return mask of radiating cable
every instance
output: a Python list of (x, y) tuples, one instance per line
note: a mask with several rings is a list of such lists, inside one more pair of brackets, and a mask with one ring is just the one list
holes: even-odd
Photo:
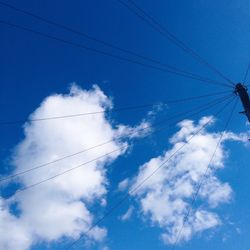
[(200, 78), (205, 79), (211, 82), (214, 82), (221, 83), (217, 81), (212, 80), (208, 78), (179, 69), (171, 65), (164, 63), (163, 63), (158, 60), (145, 56), (133, 51), (119, 47), (117, 46), (102, 40), (98, 39), (83, 32), (75, 29), (63, 24), (58, 23), (28, 11), (18, 8), (15, 6), (9, 4), (2, 1), (0, 1), (0, 5), (29, 16), (41, 21), (59, 28), (70, 32), (84, 37), (93, 41), (97, 42), (113, 49), (115, 49), (120, 51), (137, 57), (157, 64), (166, 68), (168, 68), (172, 70), (182, 72), (182, 73), (192, 75), (192, 76)]
[(137, 16), (152, 27), (158, 32), (179, 47), (190, 54), (193, 58), (197, 59), (200, 63), (202, 63), (215, 72), (225, 80), (231, 84), (228, 86), (234, 86), (234, 84), (229, 78), (224, 75), (217, 69), (196, 53), (196, 52), (175, 36), (168, 30), (164, 27), (150, 15), (137, 4), (134, 1), (130, 0), (126, 0), (129, 2), (138, 10), (142, 13), (143, 14), (141, 14), (136, 11), (128, 4), (125, 1), (121, 0), (116, 0), (120, 3)]
[(247, 79), (248, 73), (250, 68), (250, 64), (249, 62), (247, 69), (242, 83), (245, 84)]
[(192, 79), (198, 81), (202, 83), (206, 83), (215, 85), (220, 86), (227, 87), (231, 88), (231, 86), (210, 80), (201, 78), (199, 76), (195, 77), (196, 76), (186, 74), (181, 72), (175, 71), (145, 63), (129, 58), (124, 57), (104, 51), (90, 47), (80, 43), (77, 43), (45, 33), (17, 24), (1, 20), (0, 19), (0, 24), (3, 24), (7, 26), (16, 28), (17, 29), (26, 31), (50, 39), (61, 42), (65, 44), (69, 45), (86, 50), (90, 51), (117, 59), (121, 61), (124, 61), (135, 64), (145, 67), (158, 70), (158, 71), (165, 72)]
[[(14, 125), (27, 122), (35, 122), (51, 120), (60, 119), (71, 118), (83, 116), (93, 115), (119, 111), (136, 110), (151, 107), (158, 105), (156, 103), (154, 104), (146, 104), (134, 106), (129, 106), (117, 108), (115, 108), (111, 110), (106, 111), (106, 110), (90, 112), (83, 113), (71, 114), (59, 116), (44, 117), (26, 120), (26, 119), (15, 120), (5, 121), (0, 121), (0, 126), (13, 125)], [(205, 95), (195, 96), (180, 99), (170, 100), (165, 102), (161, 102), (158, 104), (162, 105), (166, 105), (174, 103), (179, 103), (187, 101), (190, 101), (207, 97), (209, 97), (224, 94), (228, 92), (229, 91), (221, 91), (223, 92), (210, 93)]]
[[(0, 182), (6, 181), (14, 178), (28, 173), (33, 171), (50, 165), (74, 156), (79, 155), (86, 152), (91, 150), (108, 144), (114, 142), (120, 138), (116, 136), (116, 139), (109, 140), (100, 144), (96, 145), (69, 155), (65, 156), (49, 162), (36, 166), (20, 172), (15, 173), (6, 177), (0, 178)], [(190, 117), (196, 115), (214, 106), (227, 100), (233, 96), (231, 95), (225, 97), (217, 99), (205, 105), (200, 106), (195, 108), (195, 111), (188, 116)], [(145, 131), (154, 127), (155, 126), (160, 126), (158, 125), (169, 121), (180, 116), (189, 114), (190, 112), (194, 111), (194, 109), (192, 109), (192, 110), (179, 113), (167, 119), (162, 120), (152, 125), (147, 126), (137, 130), (136, 133), (140, 132)], [(135, 132), (131, 132), (131, 133), (126, 136), (132, 136)], [(155, 131), (150, 134), (160, 131), (162, 129), (159, 129)]]
[(236, 100), (231, 111), (229, 116), (227, 120), (224, 128), (218, 140), (217, 144), (213, 153), (208, 164), (204, 173), (201, 178), (200, 182), (199, 182), (195, 193), (191, 202), (188, 210), (185, 216), (184, 217), (182, 225), (180, 229), (177, 233), (177, 236), (175, 241), (172, 247), (171, 246), (171, 250), (175, 249), (176, 246), (181, 236), (181, 234), (186, 223), (189, 217), (195, 203), (197, 199), (202, 186), (204, 181), (207, 176), (208, 172), (211, 167), (212, 162), (224, 136), (227, 128), (232, 118), (233, 113), (235, 110), (236, 106), (238, 102), (238, 99), (234, 98)]
[[(131, 198), (131, 194), (132, 194), (138, 191), (147, 181), (163, 167), (166, 167), (168, 162), (182, 149), (200, 132), (211, 122), (213, 118), (211, 118), (204, 124), (186, 141), (185, 141), (183, 145), (178, 148), (175, 152), (170, 155), (170, 157), (159, 166), (149, 175), (145, 178), (134, 188), (129, 192), (117, 203), (110, 209), (100, 218), (85, 232), (77, 239), (73, 241), (73, 243), (69, 245), (70, 246), (66, 248), (67, 250), (72, 248), (73, 247), (86, 235), (98, 225), (107, 217), (112, 214), (112, 212), (123, 204), (123, 202), (124, 202), (130, 198)], [(215, 115), (216, 116), (220, 114), (232, 101), (230, 101), (224, 105)]]

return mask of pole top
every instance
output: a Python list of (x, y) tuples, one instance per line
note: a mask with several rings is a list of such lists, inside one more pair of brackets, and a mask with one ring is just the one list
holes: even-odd
[(247, 91), (247, 87), (242, 83), (237, 83), (235, 86), (235, 91), (233, 92), (238, 93), (238, 92), (243, 90)]

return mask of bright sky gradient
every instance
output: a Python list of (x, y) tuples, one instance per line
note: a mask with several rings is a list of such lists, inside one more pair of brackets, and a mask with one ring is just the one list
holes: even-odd
[[(188, 111), (220, 97), (212, 97), (166, 106), (158, 104), (172, 100), (222, 91), (230, 93), (233, 89), (208, 84), (122, 61), (107, 56), (84, 50), (0, 24), (1, 35), (0, 44), (1, 65), (0, 74), (0, 101), (1, 121), (26, 120), (32, 114), (36, 118), (95, 111), (102, 109), (111, 111), (105, 114), (26, 124), (1, 125), (0, 156), (0, 173), (3, 177), (81, 150), (118, 137), (123, 140), (114, 142), (103, 148), (49, 167), (45, 170), (26, 175), (17, 182), (1, 183), (0, 190), (0, 246), (7, 250), (18, 249), (22, 250), (65, 249), (84, 231), (121, 199), (140, 179), (148, 167), (156, 168), (179, 143), (185, 141), (200, 124), (218, 111), (219, 105), (192, 117), (187, 114), (172, 121), (170, 126), (157, 133), (153, 130), (141, 131), (143, 127), (168, 118), (176, 113)], [(182, 205), (191, 201), (190, 180), (195, 176), (200, 178), (207, 165), (231, 111), (232, 105), (219, 116), (212, 119), (214, 121), (180, 157), (173, 160), (170, 165), (172, 172), (162, 172), (138, 193), (104, 219), (92, 233), (90, 238), (84, 238), (71, 249), (109, 250), (172, 249), (170, 235), (175, 226), (179, 229), (178, 218), (171, 209), (176, 208), (182, 215), (185, 209)], [(249, 167), (249, 144), (245, 139), (249, 127), (244, 116), (237, 114), (243, 108), (238, 104), (228, 128), (233, 133), (227, 133), (213, 165), (216, 169), (195, 206), (208, 215), (203, 223), (195, 222), (195, 216), (191, 218), (190, 227), (185, 229), (186, 240), (179, 243), (175, 249), (229, 250), (250, 249), (249, 234), (250, 230)], [(163, 1), (135, 0), (139, 5), (150, 13), (165, 27), (236, 83), (242, 81), (250, 58), (250, 4), (248, 0), (230, 1), (207, 1), (201, 0), (179, 1)], [(84, 32), (99, 39), (188, 71), (220, 81), (225, 81), (162, 36), (125, 8), (117, 0), (58, 1), (44, 1), (12, 0), (7, 3)], [(120, 55), (126, 55), (94, 42), (23, 15), (0, 5), (1, 20), (25, 26), (48, 34)], [(117, 150), (114, 154), (80, 170), (77, 174), (72, 172), (55, 180), (21, 193), (13, 202), (4, 198), (20, 187), (34, 183), (64, 170), (112, 151)], [(115, 108), (153, 103), (157, 105), (143, 109), (112, 112)], [(187, 122), (177, 123), (185, 119), (191, 119), (195, 123)], [(180, 182), (187, 171), (185, 182)], [(9, 247), (3, 242), (14, 242)], [(25, 245), (15, 246), (20, 241)], [(144, 200), (147, 194), (153, 195)], [(166, 203), (169, 195), (171, 202)]]

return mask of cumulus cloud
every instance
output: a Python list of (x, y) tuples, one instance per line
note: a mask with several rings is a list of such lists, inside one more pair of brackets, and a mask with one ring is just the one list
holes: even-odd
[[(198, 197), (199, 204), (197, 209), (190, 209), (190, 204), (196, 192), (198, 186), (203, 177), (220, 137), (221, 133), (208, 132), (207, 128), (200, 129), (207, 123), (211, 126), (216, 120), (212, 117), (204, 117), (196, 124), (190, 120), (184, 120), (178, 124), (179, 129), (170, 139), (171, 148), (161, 155), (151, 159), (140, 167), (138, 173), (134, 178), (130, 187), (130, 195), (135, 197), (140, 207), (143, 220), (148, 219), (152, 225), (160, 227), (162, 230), (161, 238), (167, 244), (173, 244), (179, 242), (190, 240), (193, 235), (215, 227), (221, 224), (221, 220), (214, 210), (218, 206), (223, 203), (229, 202), (232, 196), (232, 189), (228, 183), (222, 183), (216, 175), (216, 170), (223, 168), (225, 165), (225, 160), (228, 154), (223, 144), (228, 140), (246, 142), (247, 136), (242, 134), (238, 135), (225, 131), (224, 137), (215, 154), (208, 170)], [(164, 165), (141, 186), (138, 190), (137, 187), (161, 165)], [(168, 159), (188, 140), (193, 136), (189, 142), (169, 160)], [(185, 216), (190, 211), (188, 218), (184, 224)], [(194, 134), (201, 129), (200, 134)], [(167, 161), (166, 165), (163, 164)]]
[[(93, 224), (95, 216), (92, 211), (93, 205), (105, 206), (107, 189), (109, 182), (107, 178), (108, 165), (126, 152), (129, 142), (125, 140), (128, 136), (127, 131), (135, 137), (144, 136), (145, 132), (141, 128), (145, 127), (146, 121), (133, 128), (122, 124), (115, 124), (106, 117), (105, 112), (93, 115), (74, 117), (70, 119), (59, 119), (36, 122), (35, 120), (40, 118), (101, 111), (112, 109), (113, 104), (109, 98), (96, 86), (89, 90), (84, 90), (73, 84), (68, 95), (57, 94), (47, 97), (35, 111), (30, 116), (31, 121), (24, 124), (24, 139), (16, 146), (13, 161), (15, 168), (14, 174), (25, 171), (31, 168), (57, 159), (69, 154), (84, 150), (104, 142), (111, 141), (104, 145), (44, 167), (20, 176), (16, 181), (24, 188), (81, 164), (103, 155), (104, 157), (51, 180), (24, 192), (20, 192), (8, 200), (0, 199), (0, 249), (12, 250), (16, 249), (23, 250), (28, 249), (39, 240), (49, 242), (58, 240), (63, 237), (78, 238), (80, 234), (88, 230)], [(95, 227), (88, 235), (88, 240), (100, 241), (106, 236), (107, 230), (101, 227)], [(10, 208), (14, 203), (20, 213), (13, 213)]]
[[(31, 239), (28, 231), (26, 225), (22, 223), (22, 221), (18, 218), (10, 213), (9, 208), (7, 202), (0, 198), (0, 249), (27, 249), (31, 243)], [(15, 239), (12, 239), (14, 235)]]

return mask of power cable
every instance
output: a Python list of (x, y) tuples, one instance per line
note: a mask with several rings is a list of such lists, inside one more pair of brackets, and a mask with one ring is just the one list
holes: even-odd
[(76, 166), (66, 170), (58, 174), (52, 176), (48, 178), (30, 185), (28, 186), (23, 187), (19, 189), (17, 189), (13, 195), (15, 195), (19, 193), (27, 190), (46, 182), (56, 178), (70, 172), (93, 162), (97, 162), (95, 161), (100, 160), (103, 158), (109, 156), (114, 153), (120, 151), (127, 148), (124, 146), (105, 154), (91, 160)]
[(171, 246), (171, 250), (175, 249), (176, 246), (181, 236), (181, 234), (186, 223), (187, 222), (194, 204), (195, 204), (204, 181), (206, 179), (208, 172), (208, 171), (211, 167), (211, 164), (218, 149), (225, 134), (225, 132), (232, 118), (232, 116), (238, 102), (238, 101), (235, 96), (234, 100), (235, 99), (236, 100), (234, 105), (229, 116), (223, 131), (220, 136), (218, 140), (217, 144), (209, 162), (205, 171), (197, 187), (197, 189), (194, 195), (188, 210), (186, 215), (184, 217), (182, 225), (179, 231), (178, 231), (176, 239), (172, 247)]
[[(0, 183), (28, 173), (41, 168), (46, 167), (57, 162), (61, 161), (66, 159), (86, 152), (99, 147), (106, 145), (119, 139), (119, 137), (116, 137), (116, 139), (109, 140), (100, 144), (96, 145), (69, 155), (65, 156), (49, 162), (33, 167), (28, 169), (8, 176), (1, 179), (0, 178)], [(197, 111), (194, 112), (189, 115), (193, 116), (198, 114), (218, 104), (227, 100), (233, 96), (231, 95), (225, 97), (217, 99), (205, 105), (204, 105), (197, 107)], [(147, 130), (154, 127), (154, 126), (158, 126), (163, 123), (167, 122), (173, 119), (174, 118), (184, 115), (186, 115), (193, 111), (193, 108), (191, 111), (187, 111), (176, 114), (173, 116), (169, 118), (156, 123), (154, 125), (150, 125), (140, 129), (136, 131), (137, 133), (143, 131)], [(128, 137), (131, 136), (136, 132), (132, 132), (127, 135)], [(158, 129), (152, 133), (155, 133), (162, 130), (162, 128)]]
[[(19, 124), (20, 123), (31, 122), (35, 122), (51, 120), (60, 119), (71, 118), (83, 116), (93, 115), (107, 113), (113, 111), (111, 112), (123, 111), (132, 110), (136, 110), (156, 106), (154, 105), (158, 105), (156, 103), (154, 104), (146, 104), (134, 106), (121, 107), (106, 111), (105, 110), (99, 111), (82, 113), (74, 114), (63, 115), (61, 116), (43, 117), (34, 119), (30, 119), (28, 120), (24, 119), (8, 121), (0, 121), (0, 126), (13, 125)], [(174, 100), (170, 100), (166, 102), (160, 103), (162, 105), (166, 105), (174, 103), (178, 103), (204, 98), (223, 94), (229, 91), (222, 91), (224, 92), (219, 92), (207, 94), (205, 95), (195, 96), (179, 99)]]
[(94, 52), (100, 54), (115, 58), (121, 61), (125, 61), (131, 63), (143, 66), (149, 68), (158, 70), (162, 72), (165, 72), (192, 79), (203, 83), (207, 83), (219, 86), (230, 87), (231, 89), (231, 86), (226, 85), (228, 84), (224, 84), (217, 82), (212, 81), (214, 80), (200, 78), (200, 76), (195, 76), (180, 72), (159, 67), (145, 63), (132, 59), (124, 57), (104, 51), (83, 45), (84, 44), (77, 43), (54, 36), (38, 31), (31, 29), (27, 27), (1, 20), (0, 19), (0, 24), (2, 24), (6, 25), (10, 27), (13, 27), (17, 29), (26, 31), (50, 39), (61, 42), (65, 44), (69, 45), (86, 50)]
[(249, 62), (247, 69), (243, 80), (243, 84), (245, 84), (247, 79), (248, 73), (250, 68), (250, 64)]
[(222, 84), (224, 84), (199, 75), (179, 69), (171, 65), (163, 63), (158, 60), (145, 56), (133, 51), (119, 47), (117, 46), (102, 40), (98, 39), (83, 32), (72, 28), (66, 25), (58, 23), (28, 11), (18, 8), (15, 6), (9, 4), (2, 1), (0, 1), (0, 5), (29, 16), (41, 21), (59, 28), (70, 32), (84, 37), (90, 40), (97, 42), (113, 49), (119, 50), (120, 51), (137, 57), (157, 64), (166, 68), (168, 68), (172, 70), (181, 72), (185, 74), (188, 74), (194, 77), (202, 79), (205, 79), (210, 82), (214, 82)]
[(134, 1), (130, 0), (126, 0), (129, 2), (138, 10), (143, 14), (140, 14), (136, 11), (128, 4), (125, 1), (121, 0), (116, 0), (120, 3), (137, 16), (142, 20), (152, 27), (158, 32), (179, 47), (190, 54), (193, 58), (197, 60), (201, 63), (205, 65), (213, 71), (215, 72), (225, 80), (231, 84), (228, 86), (234, 86), (234, 84), (230, 79), (225, 76), (217, 69), (200, 56), (183, 42), (175, 36), (168, 30), (164, 27), (154, 18), (150, 15), (137, 4)]
[[(144, 179), (134, 188), (129, 192), (117, 203), (112, 207), (100, 218), (85, 232), (77, 239), (73, 241), (73, 243), (69, 245), (70, 246), (66, 248), (67, 250), (72, 248), (73, 247), (86, 235), (98, 225), (107, 217), (112, 214), (112, 212), (123, 204), (123, 202), (124, 202), (130, 198), (131, 198), (131, 194), (136, 193), (147, 181), (163, 167), (167, 167), (166, 163), (170, 161), (180, 150), (184, 147), (200, 132), (211, 122), (213, 118), (211, 118), (204, 124), (181, 146), (172, 154), (171, 154), (169, 158), (165, 161), (149, 175)], [(224, 105), (216, 114), (215, 116), (216, 116), (222, 112), (232, 101), (230, 101)]]

